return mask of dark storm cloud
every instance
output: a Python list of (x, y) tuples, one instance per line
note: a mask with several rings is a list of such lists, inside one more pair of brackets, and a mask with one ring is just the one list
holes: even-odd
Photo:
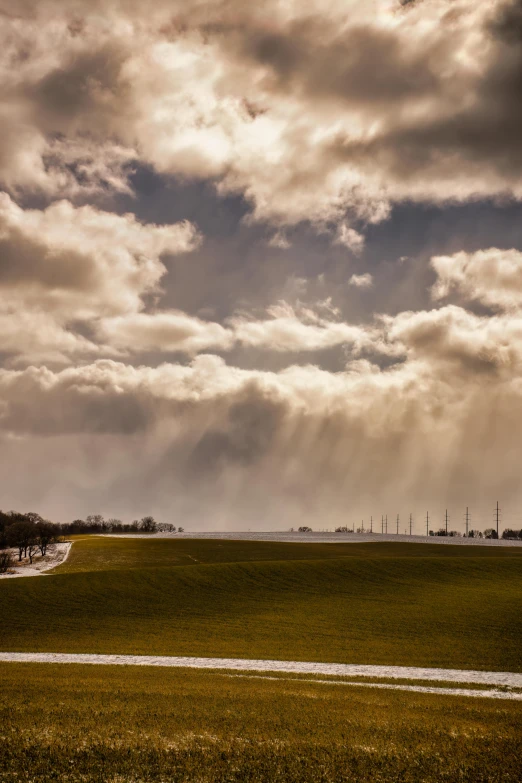
[[(283, 32), (249, 29), (240, 41), (241, 55), (269, 68), (274, 78), (274, 87), (284, 92), (298, 90), (321, 102), (337, 99), (363, 104), (395, 104), (398, 100), (420, 97), (437, 91), (439, 80), (430, 61), (430, 52), (407, 52), (392, 32), (376, 29), (369, 26), (356, 26), (338, 33), (319, 18), (309, 18), (302, 22), (296, 23)], [(438, 57), (442, 56), (444, 51), (438, 51)]]
[(254, 382), (246, 385), (240, 397), (235, 400), (228, 410), (225, 419), (220, 423), (219, 428), (211, 428), (205, 432), (192, 451), (188, 465), (189, 472), (202, 475), (209, 473), (219, 476), (228, 464), (254, 465), (271, 452), (279, 429), (283, 424), (288, 411), (284, 402), (267, 393)]
[(115, 45), (105, 45), (100, 50), (92, 52), (79, 52), (76, 56), (72, 55), (59, 67), (49, 72), (28, 91), (28, 98), (34, 102), (37, 122), (41, 123), (42, 127), (52, 133), (60, 132), (69, 133), (76, 131), (105, 135), (111, 133), (111, 117), (125, 110), (125, 99), (126, 85), (121, 73), (128, 52), (122, 51)]
[(145, 430), (153, 422), (153, 412), (147, 404), (147, 397), (127, 392), (122, 392), (103, 384), (94, 385), (76, 383), (64, 376), (59, 383), (45, 383), (52, 379), (42, 371), (32, 369), (21, 375), (13, 375), (2, 387), (4, 407), (1, 423), (4, 431), (37, 436), (55, 436), (63, 434), (77, 434), (87, 431), (95, 433), (128, 435)]

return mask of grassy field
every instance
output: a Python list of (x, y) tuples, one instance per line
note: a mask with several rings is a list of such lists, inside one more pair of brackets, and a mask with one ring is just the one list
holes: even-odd
[(520, 703), (482, 699), (378, 691), (301, 681), (297, 678), (254, 679), (188, 670), (65, 665), (0, 664), (0, 782), (5, 783), (46, 783), (58, 780), (67, 783), (274, 783), (510, 783), (519, 783), (521, 776), (522, 740)]
[(517, 548), (458, 547), (416, 544), (315, 544), (204, 540), (88, 538), (76, 541), (68, 561), (49, 576), (0, 582), (1, 650), (189, 655), (466, 668), (522, 671), (522, 615), (520, 608), (522, 577), (522, 551)]

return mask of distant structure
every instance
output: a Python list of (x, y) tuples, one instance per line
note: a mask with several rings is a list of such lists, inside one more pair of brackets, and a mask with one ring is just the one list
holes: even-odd
[[(430, 522), (433, 523), (428, 510), (425, 515), (426, 536), (462, 536), (461, 532), (449, 529), (451, 517), (446, 507), (443, 518), (443, 524), (437, 527), (437, 530), (430, 530)], [(493, 526), (484, 533), (485, 538), (500, 538), (501, 507), (498, 500), (493, 511)], [(472, 520), (469, 507), (466, 505), (464, 518), (465, 528), (464, 537), (484, 537), (480, 531), (471, 529)], [(413, 511), (406, 515), (403, 531), (405, 535), (413, 536)], [(381, 535), (388, 535), (388, 514), (381, 514)], [(373, 533), (373, 515), (371, 515), (369, 528), (364, 526), (364, 519), (361, 523), (361, 528), (357, 531)], [(400, 534), (400, 513), (396, 513), (396, 535)], [(416, 535), (421, 535), (422, 521), (420, 521)], [(508, 537), (513, 531), (504, 531), (504, 537)], [(375, 523), (377, 527), (378, 516)], [(522, 538), (522, 531), (520, 537)]]

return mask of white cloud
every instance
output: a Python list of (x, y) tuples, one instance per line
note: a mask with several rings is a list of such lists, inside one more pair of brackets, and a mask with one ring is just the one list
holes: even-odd
[(364, 236), (352, 228), (343, 223), (339, 226), (335, 243), (344, 245), (356, 255), (358, 255), (363, 251), (365, 240)]
[(136, 313), (144, 308), (144, 296), (160, 293), (159, 283), (167, 270), (163, 262), (168, 256), (191, 251), (200, 239), (190, 223), (167, 226), (144, 225), (131, 215), (118, 215), (102, 211), (90, 206), (76, 207), (66, 201), (56, 202), (44, 210), (23, 210), (5, 194), (0, 194), (0, 316), (20, 325), (23, 317), (29, 330), (9, 328), (3, 337), (4, 350), (25, 354), (34, 358), (40, 349), (42, 358), (54, 351), (59, 354), (94, 350), (92, 343), (77, 334), (73, 335), (67, 328), (96, 318)]
[(510, 379), (515, 378), (522, 368), (522, 315), (512, 316), (479, 317), (459, 307), (451, 305), (439, 309), (417, 312), (403, 312), (394, 317), (383, 317), (389, 342), (398, 346), (402, 345), (410, 358), (425, 361), (435, 372), (443, 363), (448, 373), (463, 372), (476, 381), (488, 374), (497, 375)]
[(372, 275), (368, 273), (365, 273), (360, 275), (354, 274), (350, 277), (348, 283), (352, 286), (363, 289), (372, 287), (373, 283), (373, 279)]
[(168, 311), (169, 312), (138, 313), (101, 320), (98, 324), (98, 334), (104, 344), (132, 352), (182, 352), (190, 355), (211, 349), (218, 350), (229, 350), (232, 346), (235, 336), (220, 324), (202, 320), (188, 315), (182, 312)]
[(338, 223), (340, 240), (358, 253), (363, 239), (344, 223), (347, 215), (372, 223), (387, 218), (392, 205), (403, 200), (442, 203), (505, 195), (522, 198), (518, 150), (519, 124), (514, 88), (519, 60), (508, 31), (516, 5), (499, 0), (486, 4), (456, 0), (449, 9), (446, 0), (402, 4), (385, 0), (297, 4), (268, 0), (261, 14), (254, 7), (208, 0), (199, 4), (157, 3), (152, 11), (132, 2), (103, 3), (103, 15), (95, 2), (25, 3), (26, 14), (0, 20), (0, 68), (4, 114), (0, 175), (9, 188), (38, 189), (57, 195), (126, 189), (126, 168), (136, 160), (152, 166), (161, 174), (213, 180), (222, 193), (239, 192), (252, 204), (252, 217), (282, 226), (308, 220), (323, 226)]
[[(45, 510), (76, 504), (76, 514), (87, 513), (94, 503), (102, 511), (111, 508), (133, 515), (144, 506), (168, 520), (183, 517), (185, 523), (208, 528), (251, 526), (286, 527), (299, 519), (331, 526), (369, 509), (379, 513), (388, 507), (414, 509), (439, 502), (441, 497), (460, 504), (480, 499), (502, 487), (503, 498), (519, 499), (518, 461), (513, 459), (513, 449), (522, 435), (519, 412), (522, 396), (517, 366), (511, 365), (505, 375), (486, 374), (478, 387), (475, 374), (445, 371), (422, 356), (412, 356), (395, 368), (383, 372), (367, 362), (352, 363), (346, 372), (331, 373), (312, 366), (292, 366), (278, 373), (230, 367), (215, 356), (199, 356), (189, 365), (169, 364), (136, 368), (108, 360), (57, 372), (35, 367), (20, 371), (0, 370), (0, 437), (11, 437), (10, 466), (31, 462), (31, 453), (41, 453), (40, 440), (44, 436), (46, 459), (40, 461), (44, 476), (50, 476), (46, 465), (53, 465), (54, 481), (50, 481)], [(404, 323), (399, 325), (401, 338), (417, 346), (419, 324), (406, 331)], [(56, 473), (56, 462), (63, 463), (67, 478), (65, 484)], [(17, 500), (12, 486), (2, 486), (3, 497)]]
[(291, 247), (291, 244), (283, 232), (276, 232), (270, 239), (267, 244), (271, 247), (275, 247), (281, 249), (287, 249)]
[(317, 351), (345, 344), (356, 353), (366, 346), (375, 346), (374, 337), (371, 329), (324, 318), (314, 309), (302, 307), (296, 310), (284, 301), (268, 309), (269, 318), (256, 320), (248, 316), (236, 316), (228, 320), (236, 340), (244, 345), (279, 352)]
[(477, 301), (490, 307), (505, 310), (519, 309), (522, 305), (522, 253), (514, 249), (508, 250), (490, 248), (472, 253), (462, 251), (449, 256), (439, 256), (432, 258), (431, 263), (437, 274), (438, 279), (433, 289), (434, 299), (446, 298), (453, 290), (469, 301)]

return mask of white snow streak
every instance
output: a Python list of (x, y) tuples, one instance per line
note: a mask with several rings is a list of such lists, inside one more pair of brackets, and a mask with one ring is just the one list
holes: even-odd
[(431, 686), (403, 685), (388, 683), (371, 683), (358, 681), (287, 678), (267, 677), (260, 675), (250, 675), (228, 674), (223, 676), (234, 678), (243, 678), (291, 682), (351, 686), (382, 689), (396, 690), (445, 695), (454, 695), (503, 699), (522, 700), (522, 693), (497, 690), (470, 689), (462, 688), (443, 688)]
[[(34, 653), (1, 652), (0, 662), (23, 662), (76, 664), (123, 665), (168, 667), (263, 672), (276, 672), (300, 674), (313, 674), (352, 677), (367, 677), (383, 679), (401, 679), (488, 685), (522, 689), (522, 674), (514, 673), (396, 666), (384, 666), (265, 660), (161, 656), (103, 654)], [(378, 687), (417, 691), (443, 693), (450, 689), (431, 688), (424, 686), (398, 685), (386, 683), (370, 683), (373, 687)], [(501, 698), (496, 691), (466, 691), (466, 695), (482, 695), (488, 697), (493, 693), (495, 698)], [(517, 694), (506, 693), (506, 698), (520, 698)], [(450, 693), (457, 693), (453, 688)]]
[(372, 542), (417, 543), (445, 545), (504, 547), (522, 547), (522, 540), (486, 539), (458, 537), (444, 537), (400, 534), (362, 533), (338, 533), (327, 531), (319, 531), (308, 533), (277, 531), (266, 532), (222, 531), (204, 532), (200, 531), (180, 533), (161, 532), (153, 534), (134, 533), (114, 534), (100, 534), (108, 537), (129, 538), (161, 538), (260, 541), (287, 543), (367, 543)]

